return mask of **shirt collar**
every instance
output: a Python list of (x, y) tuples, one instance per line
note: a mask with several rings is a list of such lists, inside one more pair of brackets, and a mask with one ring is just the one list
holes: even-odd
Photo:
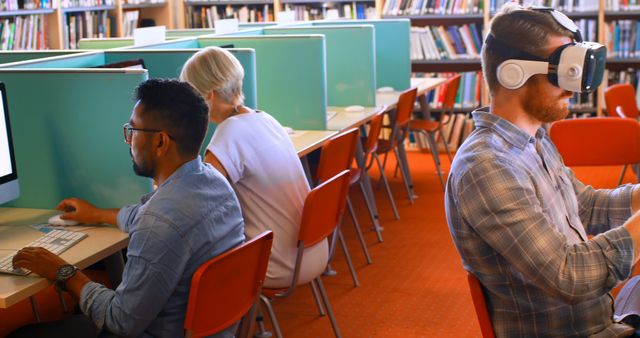
[(181, 177), (187, 174), (197, 171), (202, 165), (202, 160), (199, 155), (194, 159), (185, 163), (172, 173), (167, 180), (166, 180), (159, 186), (153, 191), (141, 197), (142, 204), (146, 203), (157, 191), (161, 189), (172, 181)]
[(544, 128), (539, 128), (536, 133), (536, 138), (533, 137), (520, 128), (514, 125), (510, 122), (497, 115), (490, 113), (488, 107), (484, 107), (476, 110), (472, 114), (475, 125), (478, 128), (489, 128), (494, 130), (499, 135), (512, 145), (522, 150), (526, 147), (528, 143), (535, 143), (535, 139), (537, 138), (541, 139), (545, 134)]

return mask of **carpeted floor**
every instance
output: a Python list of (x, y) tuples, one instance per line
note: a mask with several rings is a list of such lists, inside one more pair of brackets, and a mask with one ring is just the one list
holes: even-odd
[[(334, 277), (323, 277), (343, 337), (480, 337), (480, 333), (460, 260), (449, 235), (443, 205), (443, 191), (438, 181), (431, 156), (416, 151), (409, 154), (409, 160), (418, 198), (413, 205), (409, 204), (400, 176), (391, 180), (392, 190), (397, 201), (401, 219), (395, 220), (383, 190), (376, 190), (377, 204), (380, 210), (381, 223), (384, 227), (384, 243), (377, 243), (375, 233), (368, 230), (370, 225), (362, 199), (357, 189), (352, 189), (352, 195), (373, 261), (373, 265), (367, 265), (354, 233), (353, 226), (347, 216), (342, 226), (360, 281), (360, 287), (354, 287), (341, 251), (337, 251), (334, 267), (340, 273)], [(274, 306), (285, 337), (333, 337), (329, 318), (319, 316), (309, 287), (300, 287), (290, 298), (274, 300)], [(576, 175), (584, 182), (599, 187), (612, 187), (616, 184), (621, 167), (605, 167), (601, 168), (577, 168)], [(628, 170), (624, 182), (632, 182), (635, 178)], [(386, 174), (391, 177), (394, 164), (391, 160)], [(449, 168), (448, 158), (441, 156), (445, 168)]]

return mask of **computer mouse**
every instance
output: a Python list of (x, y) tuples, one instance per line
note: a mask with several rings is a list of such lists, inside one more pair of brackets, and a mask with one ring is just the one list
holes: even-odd
[(79, 222), (72, 220), (65, 220), (61, 218), (61, 213), (57, 215), (53, 216), (48, 219), (48, 223), (55, 226), (72, 226), (77, 225), (80, 223)]
[(364, 110), (364, 107), (359, 105), (353, 105), (345, 108), (345, 111), (350, 112), (360, 112)]
[(290, 127), (283, 127), (284, 129), (287, 133), (288, 134), (294, 134), (294, 132), (292, 128)]
[(377, 92), (380, 93), (390, 93), (395, 91), (393, 87), (385, 86), (386, 87), (381, 87), (377, 89)]

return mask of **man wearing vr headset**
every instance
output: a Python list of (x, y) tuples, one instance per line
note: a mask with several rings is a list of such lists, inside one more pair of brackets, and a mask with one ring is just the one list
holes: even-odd
[(597, 43), (583, 42), (576, 25), (563, 14), (550, 8), (527, 8), (507, 3), (492, 20), (491, 29), (482, 51), (483, 71), (491, 93), (491, 105), (488, 111), (481, 109), (473, 113), (476, 129), (458, 152), (452, 166), (446, 189), (445, 205), (450, 231), (465, 268), (479, 278), (485, 290), (494, 330), (497, 337), (572, 336), (620, 337), (634, 334), (632, 326), (614, 321), (614, 302), (608, 291), (629, 277), (633, 265), (640, 256), (640, 190), (629, 184), (613, 190), (596, 190), (579, 182), (565, 165), (542, 125), (564, 118), (568, 115), (568, 99), (576, 92), (594, 91), (602, 79), (607, 50)]

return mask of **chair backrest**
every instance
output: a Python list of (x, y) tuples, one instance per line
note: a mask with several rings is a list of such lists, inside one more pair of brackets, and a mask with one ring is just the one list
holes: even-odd
[(272, 231), (266, 231), (258, 236), (204, 263), (197, 269), (192, 278), (184, 326), (185, 330), (192, 336), (198, 337), (211, 335), (232, 325), (245, 315), (258, 299), (265, 277), (270, 254), (273, 235)]
[(474, 276), (471, 272), (467, 272), (468, 282), (474, 306), (481, 330), (482, 334), (484, 338), (494, 338), (495, 336), (487, 305), (483, 288), (480, 282), (475, 275)]
[(312, 190), (306, 197), (303, 209), (301, 224), (299, 232), (298, 240), (304, 242), (304, 249), (312, 246), (323, 240), (333, 232), (340, 222), (345, 208), (347, 195), (349, 190), (350, 176), (350, 170), (344, 170), (333, 177), (323, 182)]
[(604, 93), (607, 115), (611, 117), (618, 117), (617, 108), (620, 107), (625, 116), (629, 118), (637, 119), (639, 114), (636, 101), (634, 87), (630, 84), (618, 84), (607, 87)]
[(355, 151), (357, 144), (359, 135), (359, 131), (357, 128), (353, 128), (333, 137), (324, 143), (321, 149), (321, 155), (315, 178), (315, 182), (324, 182), (346, 169), (350, 168), (355, 155)]
[(365, 153), (370, 154), (376, 151), (379, 137), (383, 122), (384, 113), (382, 111), (377, 113), (376, 113), (370, 121), (369, 126), (369, 130), (367, 136), (366, 143), (364, 147)]
[(554, 122), (550, 129), (550, 136), (567, 166), (584, 166), (617, 165), (631, 164), (640, 162), (640, 124), (634, 119), (610, 117), (602, 118), (570, 119)]
[(396, 107), (396, 111), (395, 115), (396, 117), (395, 126), (400, 127), (400, 128), (406, 126), (409, 122), (412, 115), (417, 94), (417, 88), (413, 87), (415, 88), (410, 88), (402, 92), (399, 97)]
[(461, 80), (461, 74), (457, 74), (447, 80), (444, 84), (443, 102), (442, 106), (443, 110), (452, 110), (455, 104), (455, 100), (458, 92)]

